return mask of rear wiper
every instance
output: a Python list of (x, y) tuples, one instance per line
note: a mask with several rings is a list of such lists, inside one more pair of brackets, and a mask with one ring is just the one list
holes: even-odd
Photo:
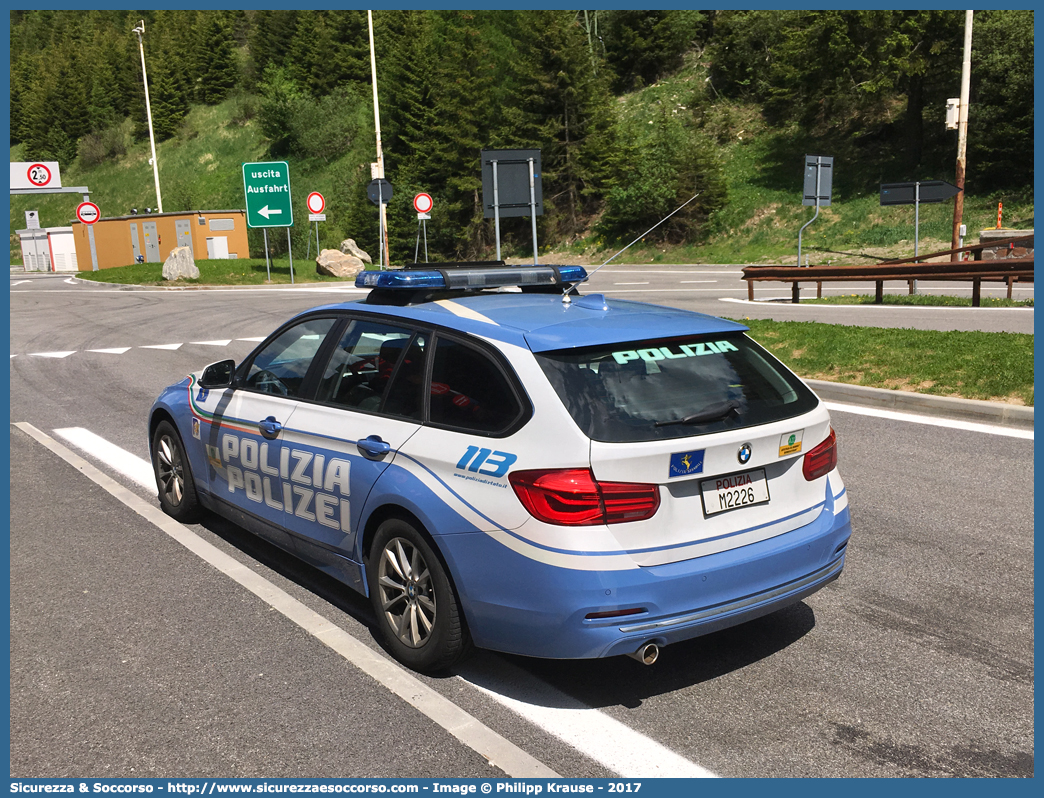
[(655, 427), (659, 427), (671, 425), (680, 425), (695, 424), (725, 419), (730, 415), (738, 411), (739, 403), (734, 400), (727, 400), (680, 419), (655, 422)]

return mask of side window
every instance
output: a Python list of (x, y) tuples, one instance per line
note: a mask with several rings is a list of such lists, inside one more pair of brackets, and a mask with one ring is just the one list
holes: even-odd
[(316, 397), (318, 401), (346, 408), (374, 412), (379, 411), (382, 399), (396, 367), (413, 334), (410, 330), (377, 322), (352, 320), (335, 349), (324, 371)]
[(496, 432), (506, 429), (519, 415), (522, 409), (505, 376), (489, 356), (475, 348), (453, 340), (440, 337), (436, 342), (431, 382), (430, 421), (435, 424), (482, 432)]
[(300, 396), (306, 374), (319, 348), (337, 320), (333, 318), (319, 318), (303, 322), (285, 331), (255, 356), (247, 372), (244, 387), (250, 390), (286, 397), (296, 397)]
[(409, 346), (395, 374), (382, 410), (385, 414), (421, 421), (423, 409), (423, 391), (425, 358), (427, 338), (422, 334), (417, 334)]

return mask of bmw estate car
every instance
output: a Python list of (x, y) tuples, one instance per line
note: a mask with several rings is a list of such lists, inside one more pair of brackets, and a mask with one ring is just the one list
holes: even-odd
[(241, 362), (218, 362), (164, 390), (149, 412), (149, 439), (161, 506), (178, 521), (191, 522), (205, 509), (222, 515), (369, 597), (388, 651), (419, 672), (446, 669), (475, 647), (544, 658), (596, 658), (626, 654), (651, 665), (661, 647), (753, 619), (802, 600), (841, 575), (851, 531), (846, 490), (837, 470), (837, 440), (824, 405), (802, 381), (748, 336), (744, 325), (712, 316), (575, 291), (588, 276), (582, 267), (445, 265), (360, 273), (356, 285), (372, 289), (364, 300), (315, 308), (288, 320)]

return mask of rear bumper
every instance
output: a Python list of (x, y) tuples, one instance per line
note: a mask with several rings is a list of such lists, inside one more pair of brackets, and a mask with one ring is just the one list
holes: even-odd
[[(477, 646), (518, 654), (550, 658), (593, 658), (629, 653), (648, 641), (663, 646), (739, 624), (798, 602), (837, 578), (843, 569), (847, 544), (851, 533), (848, 506), (835, 513), (827, 507), (808, 525), (748, 546), (677, 563), (619, 571), (589, 571), (560, 568), (531, 560), (509, 551), (482, 533), (443, 536), (437, 539), (453, 572), (468, 574), (466, 580), (456, 582), (472, 636)], [(641, 613), (609, 619), (586, 619), (587, 614), (641, 607)]]

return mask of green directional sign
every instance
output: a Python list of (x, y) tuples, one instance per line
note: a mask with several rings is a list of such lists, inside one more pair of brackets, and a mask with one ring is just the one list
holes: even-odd
[(259, 162), (242, 164), (248, 228), (288, 227), (293, 225), (293, 217), (288, 164), (284, 161), (277, 162)]

